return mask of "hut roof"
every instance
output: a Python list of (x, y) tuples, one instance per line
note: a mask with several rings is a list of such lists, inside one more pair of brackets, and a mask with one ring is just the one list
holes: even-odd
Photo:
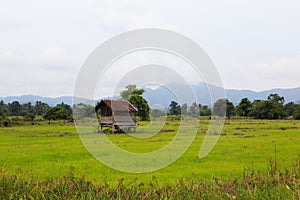
[(98, 109), (103, 105), (105, 105), (111, 108), (113, 112), (114, 111), (121, 111), (136, 112), (139, 110), (127, 100), (101, 100), (101, 102), (96, 106), (96, 110), (100, 110)]

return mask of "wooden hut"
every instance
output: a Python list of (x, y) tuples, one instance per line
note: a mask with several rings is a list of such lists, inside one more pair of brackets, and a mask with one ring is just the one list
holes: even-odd
[(136, 119), (135, 115), (137, 111), (138, 111), (136, 107), (132, 105), (129, 101), (125, 100), (101, 100), (101, 102), (100, 102), (96, 105), (95, 110), (97, 114), (100, 126), (99, 127), (99, 131), (102, 131), (104, 127), (111, 127), (113, 133), (114, 133), (116, 129), (118, 132), (136, 132)]

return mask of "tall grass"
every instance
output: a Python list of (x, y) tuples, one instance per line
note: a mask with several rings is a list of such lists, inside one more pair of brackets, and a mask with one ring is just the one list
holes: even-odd
[(252, 169), (245, 167), (243, 178), (239, 178), (230, 180), (223, 180), (213, 177), (210, 182), (196, 180), (193, 175), (187, 178), (181, 178), (176, 180), (174, 184), (160, 185), (154, 176), (148, 185), (134, 180), (125, 185), (123, 178), (118, 180), (117, 184), (111, 185), (105, 181), (99, 185), (94, 182), (89, 180), (84, 177), (75, 177), (72, 171), (65, 176), (55, 179), (47, 179), (43, 181), (39, 181), (32, 179), (23, 180), (16, 176), (7, 175), (5, 171), (5, 167), (0, 168), (0, 199), (93, 199), (300, 199), (300, 160), (298, 157), (295, 167), (290, 171), (281, 172), (276, 165), (275, 161), (271, 160), (269, 171), (263, 174), (256, 172)]

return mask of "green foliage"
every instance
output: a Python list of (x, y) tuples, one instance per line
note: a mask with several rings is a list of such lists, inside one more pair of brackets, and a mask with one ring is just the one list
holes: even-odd
[(136, 85), (131, 85), (133, 84), (129, 85), (128, 85), (125, 87), (126, 89), (120, 92), (120, 94), (122, 98), (122, 99), (127, 100), (129, 101), (131, 96), (132, 95), (136, 95), (141, 96), (145, 91), (142, 89), (137, 89)]
[(34, 113), (37, 115), (43, 115), (45, 112), (49, 107), (49, 105), (40, 101), (36, 101), (34, 108)]
[(268, 98), (267, 99), (276, 103), (279, 104), (283, 105), (285, 101), (284, 97), (280, 96), (279, 95), (275, 93), (276, 94), (272, 93), (268, 96)]
[(297, 105), (293, 113), (293, 117), (298, 120), (300, 120), (300, 104), (298, 105)]
[(13, 102), (8, 104), (8, 106), (11, 116), (20, 116), (21, 114), (21, 106), (19, 102), (17, 101), (13, 101)]
[(230, 102), (227, 98), (226, 101), (226, 115), (228, 118), (229, 120), (231, 117), (231, 116), (235, 115), (235, 108), (232, 102)]
[(227, 99), (219, 99), (214, 103), (213, 110), (213, 115), (217, 116), (222, 117), (226, 115), (230, 120), (231, 116), (235, 114), (235, 109), (233, 103), (231, 102)]
[(240, 102), (236, 108), (236, 113), (238, 116), (247, 117), (248, 117), (251, 111), (252, 106), (252, 102), (247, 98), (243, 98)]
[(133, 104), (138, 110), (138, 111), (136, 115), (140, 117), (142, 121), (149, 120), (150, 108), (147, 101), (140, 95), (136, 94), (132, 94), (130, 97), (129, 102)]
[(120, 94), (122, 98), (122, 99), (127, 100), (132, 104), (138, 109), (138, 111), (136, 115), (142, 119), (140, 120), (149, 120), (150, 108), (147, 101), (142, 96), (142, 95), (144, 92), (144, 90), (142, 89), (137, 89), (136, 85), (127, 85), (125, 90), (121, 91)]
[(189, 116), (195, 117), (199, 117), (200, 113), (199, 109), (199, 105), (195, 102), (193, 103), (192, 104), (189, 109)]
[(163, 116), (167, 115), (166, 114), (163, 110), (157, 109), (151, 109), (150, 112), (150, 116), (155, 118)]
[(25, 117), (26, 120), (29, 121), (33, 121), (35, 119), (35, 115), (32, 113), (27, 113)]
[(68, 119), (69, 116), (68, 115), (67, 111), (60, 106), (54, 106), (56, 107), (52, 107), (48, 109), (47, 109), (43, 117), (48, 120), (55, 120), (64, 119), (64, 120)]
[(5, 127), (8, 127), (9, 123), (8, 119), (7, 121), (6, 119), (3, 123)]
[(72, 114), (72, 109), (70, 105), (66, 104), (63, 102), (61, 104), (57, 104), (57, 107), (61, 107), (64, 111), (65, 110), (66, 113), (69, 118)]
[(204, 106), (199, 105), (200, 109), (200, 116), (211, 116), (211, 110), (208, 106), (204, 105)]
[(76, 113), (73, 113), (82, 117), (95, 117), (96, 113), (95, 111), (95, 107), (93, 106), (81, 103), (80, 103), (76, 105), (74, 105), (74, 111), (75, 109)]
[(181, 115), (181, 107), (177, 102), (173, 101), (172, 100), (169, 106), (168, 116), (169, 115), (174, 115), (176, 116)]
[(30, 114), (34, 114), (34, 106), (31, 106), (33, 105), (29, 102), (27, 103), (26, 103), (22, 105), (21, 106), (21, 114), (22, 116), (26, 116)]
[(283, 119), (287, 115), (284, 108), (283, 104), (284, 102), (284, 98), (276, 94), (272, 94), (268, 96), (268, 100), (257, 100), (253, 102), (252, 108), (250, 113), (250, 117), (251, 116), (257, 119)]
[(224, 117), (226, 114), (226, 99), (220, 99), (216, 101), (213, 106), (213, 112), (212, 112), (214, 116)]
[(298, 105), (293, 102), (288, 102), (290, 103), (285, 104), (284, 109), (287, 114), (287, 116), (293, 116), (294, 111), (297, 106)]
[(187, 103), (183, 103), (185, 104), (182, 104), (181, 109), (181, 114), (183, 115), (187, 115), (188, 113), (188, 108)]

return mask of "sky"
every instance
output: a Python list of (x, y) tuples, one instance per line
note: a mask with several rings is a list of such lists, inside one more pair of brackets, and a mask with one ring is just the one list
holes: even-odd
[(294, 0), (201, 0), (167, 0), (161, 1), (133, 0), (129, 1), (113, 0), (88, 0), (84, 1), (72, 0), (0, 0), (0, 97), (29, 94), (52, 97), (72, 95), (77, 76), (83, 64), (92, 51), (104, 42), (114, 36), (124, 32), (141, 28), (161, 28), (175, 31), (187, 36), (199, 44), (206, 52), (213, 61), (222, 79), (224, 87), (230, 89), (247, 89), (259, 91), (275, 88), (287, 88), (300, 87), (300, 0)]

